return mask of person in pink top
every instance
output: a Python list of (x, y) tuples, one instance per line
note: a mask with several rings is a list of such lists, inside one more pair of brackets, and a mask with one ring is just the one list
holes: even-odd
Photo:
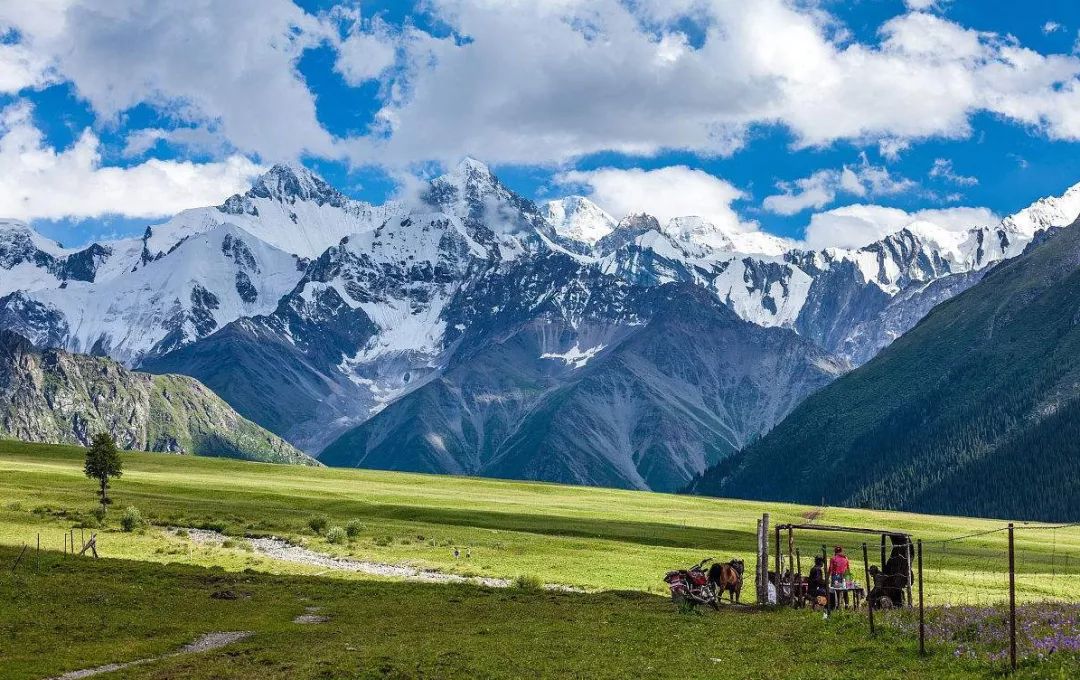
[[(834, 554), (829, 563), (828, 574), (829, 572), (829, 583), (834, 588), (842, 588), (845, 583), (845, 578), (850, 569), (850, 564), (848, 558), (844, 555), (842, 546), (835, 546), (834, 550)], [(837, 598), (837, 593), (830, 593), (829, 602), (829, 608), (825, 616), (839, 605)], [(844, 591), (845, 605), (847, 602), (848, 594)]]
[(842, 584), (844, 576), (848, 573), (850, 568), (849, 559), (844, 555), (842, 546), (836, 546), (834, 549), (834, 555), (830, 561), (829, 572), (835, 582), (838, 578)]

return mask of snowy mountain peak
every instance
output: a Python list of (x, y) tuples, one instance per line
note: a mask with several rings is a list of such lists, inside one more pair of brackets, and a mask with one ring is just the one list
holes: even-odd
[(545, 206), (543, 212), (545, 218), (552, 226), (557, 234), (565, 238), (593, 245), (616, 228), (617, 223), (614, 218), (594, 203), (581, 196), (569, 196), (562, 199), (548, 202)]
[(26, 223), (19, 220), (0, 218), (0, 245), (5, 244), (10, 245), (17, 242), (27, 244), (52, 255), (61, 255), (68, 251), (61, 244), (44, 237)]
[(674, 217), (664, 226), (662, 231), (667, 235), (678, 241), (704, 247), (711, 250), (731, 252), (735, 250), (735, 244), (729, 232), (711, 222), (696, 216)]
[(1072, 223), (1080, 213), (1080, 182), (1070, 187), (1059, 197), (1052, 196), (1041, 198), (1028, 207), (1004, 219), (1002, 225), (1007, 229), (1015, 231), (1029, 238), (1039, 231), (1054, 227), (1066, 226)]
[(246, 196), (253, 198), (266, 198), (291, 203), (298, 201), (309, 201), (320, 205), (329, 204), (335, 207), (343, 207), (348, 199), (323, 179), (303, 166), (294, 166), (283, 164), (278, 164), (256, 179)]

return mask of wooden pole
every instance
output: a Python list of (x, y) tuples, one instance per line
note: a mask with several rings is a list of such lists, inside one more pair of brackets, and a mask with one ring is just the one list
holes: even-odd
[(795, 600), (795, 579), (794, 566), (793, 543), (793, 530), (790, 526), (787, 530), (788, 546), (788, 561), (789, 583), (789, 589), (788, 596), (791, 603), (794, 604)]
[(918, 586), (919, 608), (919, 646), (921, 655), (925, 655), (925, 629), (924, 606), (923, 573), (922, 540), (919, 538), (917, 547), (918, 567)]
[(885, 571), (885, 567), (887, 560), (886, 534), (882, 533), (880, 539), (880, 557), (881, 561), (880, 568), (883, 574)]
[(873, 604), (870, 598), (870, 583), (868, 553), (867, 543), (863, 541), (862, 548), (864, 563), (864, 570), (866, 577), (867, 599), (867, 607), (871, 637), (876, 636), (874, 617)]
[(1009, 573), (1009, 596), (1010, 622), (1009, 626), (1010, 644), (1010, 665), (1012, 670), (1015, 671), (1017, 667), (1016, 648), (1016, 614), (1015, 591), (1015, 568), (1014, 545), (1014, 527), (1013, 523), (1008, 523), (1008, 551)]
[(755, 586), (756, 602), (761, 605), (764, 601), (762, 594), (762, 534), (763, 519), (757, 519), (756, 536), (756, 547), (755, 552), (756, 556), (755, 567)]
[(768, 604), (768, 542), (770, 519), (770, 513), (763, 513), (762, 522), (762, 559), (761, 563), (762, 603)]
[(907, 603), (908, 608), (913, 608), (912, 589), (912, 568), (914, 560), (914, 546), (908, 537), (907, 544), (905, 549), (907, 554), (906, 567), (907, 571), (905, 575)]
[(14, 573), (21, 560), (29, 547), (25, 543), (22, 545), (22, 549), (11, 569), (12, 573)]
[(781, 593), (780, 591), (782, 582), (781, 578), (782, 566), (780, 536), (781, 531), (778, 525), (775, 530), (775, 541), (776, 555), (775, 560), (776, 566), (775, 570), (776, 580), (777, 604), (781, 604)]
[(799, 577), (800, 584), (798, 596), (798, 606), (801, 608), (805, 606), (805, 592), (802, 586), (801, 565), (801, 556), (800, 551), (797, 547), (795, 550), (796, 568), (796, 572)]
[(68, 552), (68, 537), (66, 531), (64, 534), (64, 547), (63, 551), (66, 556)]

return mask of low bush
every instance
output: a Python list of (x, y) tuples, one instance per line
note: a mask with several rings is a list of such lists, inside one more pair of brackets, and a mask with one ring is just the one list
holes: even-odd
[(316, 516), (308, 519), (308, 527), (316, 534), (321, 534), (327, 530), (329, 520), (324, 516)]
[(356, 538), (364, 530), (364, 524), (355, 519), (348, 522), (345, 527), (346, 534), (350, 538)]
[(515, 587), (524, 590), (538, 590), (543, 587), (543, 583), (536, 575), (521, 574), (515, 579), (514, 583)]
[(348, 534), (345, 528), (338, 526), (334, 526), (329, 529), (326, 534), (326, 538), (329, 543), (336, 544), (346, 543)]
[(121, 517), (120, 524), (124, 532), (131, 532), (143, 526), (144, 520), (139, 510), (134, 506), (129, 506), (124, 511)]

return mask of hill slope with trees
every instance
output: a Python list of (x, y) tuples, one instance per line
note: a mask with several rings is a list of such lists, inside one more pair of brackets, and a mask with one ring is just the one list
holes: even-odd
[(1067, 521), (1080, 517), (1080, 404), (1080, 228), (1075, 225), (1040, 236), (1021, 256), (997, 266), (975, 287), (933, 309), (928, 316), (870, 362), (808, 398), (764, 438), (706, 472), (689, 487), (703, 494), (901, 509), (928, 512)]
[(51, 350), (38, 351), (25, 338), (13, 332), (0, 330), (0, 436), (34, 442), (88, 445), (95, 433), (110, 432), (121, 448), (228, 457), (268, 462), (314, 464), (318, 463), (277, 436), (242, 417), (203, 384), (186, 376), (150, 374), (130, 371), (111, 359)]

